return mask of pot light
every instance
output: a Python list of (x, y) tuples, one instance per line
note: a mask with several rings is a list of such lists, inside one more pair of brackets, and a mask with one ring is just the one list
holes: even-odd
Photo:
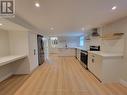
[(114, 6), (113, 5), (112, 10), (116, 10), (117, 8), (118, 7)]
[(85, 31), (85, 28), (83, 27), (80, 29), (83, 31)]
[(4, 24), (0, 23), (0, 27), (1, 26)]
[(52, 28), (51, 26), (50, 30), (54, 30), (53, 26)]
[(36, 7), (40, 7), (40, 4), (36, 2), (35, 5)]

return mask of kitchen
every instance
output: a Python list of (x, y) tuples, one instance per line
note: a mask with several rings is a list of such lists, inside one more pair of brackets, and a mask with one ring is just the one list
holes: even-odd
[[(124, 37), (124, 33), (118, 32), (117, 33), (113, 32), (108, 33), (104, 34), (103, 33), (102, 29), (91, 29), (93, 30), (89, 30), (88, 34), (83, 35), (72, 39), (70, 37), (69, 41), (67, 41), (67, 37), (62, 38), (60, 37), (57, 38), (58, 43), (54, 46), (56, 52), (52, 52), (57, 54), (60, 56), (75, 56), (85, 68), (89, 70), (100, 82), (104, 83), (119, 82), (120, 78), (121, 78), (122, 72), (123, 67), (122, 67), (121, 63), (123, 63), (124, 45), (125, 38)], [(62, 39), (62, 41), (58, 41), (61, 40)], [(57, 47), (60, 46), (62, 47)], [(52, 39), (51, 41), (53, 41)], [(113, 45), (115, 46), (112, 46)]]
[(34, 1), (28, 0), (19, 0), (15, 2), (16, 6), (16, 14), (14, 14), (14, 17), (6, 18), (0, 18), (0, 95), (127, 95), (127, 16), (126, 11), (127, 1), (122, 1), (117, 2), (113, 0), (74, 0), (72, 3), (72, 0), (41, 0)]

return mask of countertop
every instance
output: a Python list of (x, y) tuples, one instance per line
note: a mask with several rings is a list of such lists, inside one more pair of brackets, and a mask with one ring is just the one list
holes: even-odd
[(0, 66), (2, 66), (10, 63), (17, 60), (22, 59), (28, 56), (24, 55), (11, 55), (9, 56), (1, 57), (0, 60)]
[(56, 49), (76, 49), (73, 47), (56, 47)]
[(88, 53), (92, 53), (105, 57), (123, 57), (123, 54), (121, 53), (111, 53), (99, 51), (88, 51)]
[(81, 47), (55, 47), (58, 49), (75, 49), (86, 50), (87, 51), (85, 48)]
[(77, 49), (89, 51), (83, 47), (56, 47), (56, 49)]
[(76, 49), (78, 49), (88, 51), (88, 50), (83, 47), (76, 47)]

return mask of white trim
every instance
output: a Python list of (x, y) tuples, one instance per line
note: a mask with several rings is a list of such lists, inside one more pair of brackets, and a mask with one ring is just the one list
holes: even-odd
[(1, 78), (0, 77), (0, 82), (1, 82), (11, 76), (12, 76), (12, 73), (10, 73), (5, 76)]
[(120, 82), (120, 84), (126, 87), (127, 87), (127, 81), (121, 79)]

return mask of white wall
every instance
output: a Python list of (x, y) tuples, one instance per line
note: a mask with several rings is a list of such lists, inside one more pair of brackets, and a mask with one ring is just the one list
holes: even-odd
[[(28, 32), (26, 31), (9, 31), (9, 39), (10, 51), (10, 55), (27, 55), (28, 57), (29, 53), (29, 48), (28, 44), (29, 46), (28, 41)], [(29, 59), (27, 58), (13, 62), (13, 66), (12, 70), (13, 68), (13, 73), (16, 74), (29, 74), (30, 72), (30, 66)]]
[[(121, 63), (122, 66), (123, 64), (123, 69), (122, 78), (120, 78), (126, 81), (127, 81), (127, 17), (125, 18), (124, 18), (115, 22), (112, 23), (103, 27), (103, 31), (106, 32), (106, 31), (109, 32), (121, 32), (125, 34), (124, 38), (123, 36), (123, 39), (120, 40), (117, 40), (119, 41), (112, 43), (114, 42), (111, 42), (109, 43), (112, 48), (111, 47), (112, 50), (121, 51), (121, 53), (123, 48), (124, 52), (123, 50), (124, 54), (124, 63)], [(124, 43), (123, 40), (124, 39)]]
[(9, 36), (7, 31), (3, 30), (0, 29), (0, 57), (6, 56), (9, 55)]
[[(122, 37), (120, 38), (122, 39), (108, 40), (103, 40), (102, 43), (102, 51), (108, 52), (123, 53), (124, 53), (124, 45), (125, 41), (124, 43), (125, 39), (125, 36), (124, 36)], [(122, 20), (118, 20), (120, 21), (117, 21), (113, 23), (106, 25), (103, 27), (102, 28), (102, 35), (104, 35), (106, 33), (126, 33), (124, 29), (124, 28), (126, 24), (125, 22), (127, 21), (123, 22)]]
[(24, 54), (28, 55), (29, 51), (28, 47), (29, 49), (28, 44), (28, 32), (24, 31), (9, 31), (9, 38), (10, 50), (10, 54), (14, 55), (17, 54)]
[[(2, 57), (6, 56), (10, 54), (9, 51), (9, 36), (8, 31), (7, 31), (0, 29), (0, 57)], [(0, 67), (0, 81), (1, 81), (12, 74), (12, 72), (11, 65), (8, 65)]]
[[(37, 34), (30, 32), (29, 33), (29, 57), (30, 67), (30, 71), (33, 71), (37, 66), (38, 68), (38, 53), (37, 40)], [(34, 49), (36, 53), (35, 54), (34, 56)]]
[[(26, 74), (31, 73), (37, 66), (38, 68), (38, 56), (37, 41), (37, 34), (32, 32), (22, 31), (12, 31), (10, 32), (9, 33), (10, 48), (10, 52), (13, 56), (13, 54), (24, 54), (28, 56), (28, 58), (23, 60), (19, 62), (20, 64), (19, 63), (20, 66), (20, 68), (19, 68), (15, 71), (17, 75), (18, 74), (22, 73)], [(18, 64), (18, 63), (15, 62), (17, 64), (13, 64), (15, 65), (15, 69), (17, 67), (19, 67)], [(35, 56), (34, 54), (34, 48), (36, 52)]]
[[(0, 30), (0, 57), (11, 55), (27, 55), (28, 57), (21, 60), (20, 60), (13, 62), (9, 65), (5, 65), (1, 67), (0, 68), (0, 81), (1, 81), (9, 76), (13, 74), (30, 74), (38, 65), (38, 59), (37, 42), (37, 34), (31, 32), (23, 31), (8, 31)], [(34, 48), (36, 51), (36, 55), (34, 55)]]
[[(98, 33), (101, 35), (98, 37), (94, 37), (90, 36), (90, 40), (86, 41), (86, 45), (89, 50), (89, 46), (95, 45), (93, 46), (99, 46), (100, 44), (101, 48), (101, 51), (105, 52), (109, 52), (112, 53), (110, 52), (115, 53), (113, 52), (118, 53), (123, 53), (124, 51), (123, 52), (124, 48), (124, 43), (125, 39), (124, 38), (126, 37), (122, 36), (124, 37), (121, 37), (121, 39), (105, 40), (100, 37), (106, 33), (110, 33), (113, 32), (111, 33), (115, 32), (113, 33), (117, 32), (120, 33), (124, 31), (120, 31), (123, 29), (120, 29), (120, 27), (118, 26), (116, 26), (117, 28), (114, 28), (116, 27), (112, 25), (110, 24), (111, 25), (106, 25), (98, 29)], [(91, 32), (93, 31), (89, 31), (87, 32)], [(118, 28), (119, 27), (119, 29), (116, 29)]]
[(102, 51), (107, 52), (108, 52), (112, 53), (110, 52), (115, 53), (122, 53), (123, 55), (124, 49), (124, 36), (122, 39), (112, 40), (104, 40), (103, 39), (102, 44), (101, 48), (102, 46)]

